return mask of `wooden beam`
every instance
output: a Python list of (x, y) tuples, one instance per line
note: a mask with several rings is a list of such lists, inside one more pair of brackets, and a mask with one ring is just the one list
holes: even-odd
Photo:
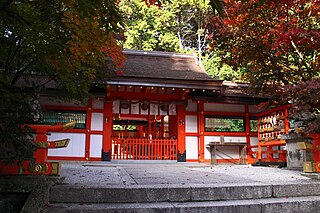
[(112, 92), (112, 96), (108, 96), (108, 100), (116, 99), (125, 100), (143, 100), (162, 101), (167, 101), (184, 100), (186, 96), (187, 95), (182, 95), (178, 93), (176, 94), (166, 94), (150, 93), (150, 89), (143, 89), (141, 93), (120, 92)]

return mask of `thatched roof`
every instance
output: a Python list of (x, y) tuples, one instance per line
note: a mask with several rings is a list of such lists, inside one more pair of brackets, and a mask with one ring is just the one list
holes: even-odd
[(202, 66), (197, 61), (197, 57), (193, 54), (182, 54), (165, 52), (143, 51), (130, 50), (124, 51), (126, 59), (124, 67), (121, 70), (124, 74), (119, 74), (113, 70), (105, 68), (109, 78), (106, 83), (113, 84), (127, 84), (153, 86), (174, 87), (178, 87), (182, 86), (188, 88), (197, 88), (220, 87), (223, 81), (214, 79), (207, 74)]
[(128, 50), (124, 51), (126, 59), (125, 65), (121, 70), (124, 74), (119, 74), (113, 69), (106, 67), (105, 68), (108, 78), (102, 82), (111, 85), (137, 86), (178, 88), (189, 89), (189, 97), (195, 100), (200, 100), (214, 102), (247, 103), (252, 104), (262, 101), (261, 97), (253, 97), (246, 91), (248, 84), (225, 82), (222, 80), (218, 80), (213, 78), (208, 75), (202, 65), (198, 63), (196, 55), (192, 54), (183, 54), (164, 52)]
[(182, 80), (215, 80), (208, 75), (205, 71), (202, 66), (197, 63), (197, 57), (193, 54), (183, 54), (160, 52), (134, 51), (125, 51), (126, 60), (125, 65), (123, 69), (123, 75), (126, 76), (136, 77), (151, 78), (179, 79)]

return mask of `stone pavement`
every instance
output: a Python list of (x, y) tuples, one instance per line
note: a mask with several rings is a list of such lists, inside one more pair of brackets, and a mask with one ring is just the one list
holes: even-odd
[(86, 187), (112, 186), (153, 185), (182, 185), (225, 184), (241, 184), (250, 183), (281, 184), (279, 183), (287, 184), (309, 182), (315, 181), (307, 177), (301, 175), (303, 171), (289, 170), (285, 168), (259, 167), (248, 165), (213, 165), (193, 163), (171, 163), (167, 164), (159, 163), (121, 163), (99, 162), (88, 162), (68, 163), (63, 163), (61, 176), (65, 177), (64, 184), (76, 185)]
[[(45, 212), (118, 212), (168, 212), (172, 213), (181, 212), (256, 212), (291, 212), (295, 209), (297, 213), (308, 212), (314, 212), (320, 205), (320, 181), (303, 176), (302, 171), (290, 170), (284, 168), (262, 167), (247, 165), (213, 165), (193, 163), (159, 162), (122, 162), (63, 162), (61, 177), (21, 176), (6, 176), (0, 177), (0, 192), (7, 193), (29, 194), (28, 199), (20, 212), (42, 212), (43, 207)], [(0, 198), (0, 209), (4, 210), (8, 203)]]
[(126, 163), (120, 162), (93, 162), (63, 163), (61, 176), (63, 180), (60, 184), (51, 187), (48, 204), (43, 211), (47, 213), (73, 213), (82, 212), (91, 213), (104, 212), (121, 213), (131, 212), (142, 213), (157, 212), (180, 213), (186, 212), (221, 213), (241, 213), (245, 212), (254, 213), (313, 213), (319, 211), (320, 201), (320, 181), (303, 176), (301, 171), (289, 170), (285, 168), (259, 167), (248, 165), (212, 165), (193, 163), (134, 162)]

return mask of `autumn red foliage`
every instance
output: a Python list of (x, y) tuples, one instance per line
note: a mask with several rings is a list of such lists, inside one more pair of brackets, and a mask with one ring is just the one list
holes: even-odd
[(243, 75), (243, 79), (251, 83), (251, 91), (255, 94), (262, 94), (269, 97), (270, 103), (284, 103), (289, 101), (297, 105), (297, 109), (302, 109), (301, 106), (311, 106), (304, 109), (310, 112), (318, 112), (319, 108), (318, 103), (319, 97), (315, 95), (315, 91), (320, 89), (319, 79), (320, 69), (320, 0), (224, 0), (224, 16), (213, 16), (207, 27), (211, 31), (208, 37), (211, 41), (210, 50), (219, 53), (224, 62), (232, 66), (237, 70), (241, 71)]
[(158, 0), (143, 0), (148, 6), (153, 5), (160, 7), (161, 7), (161, 2)]

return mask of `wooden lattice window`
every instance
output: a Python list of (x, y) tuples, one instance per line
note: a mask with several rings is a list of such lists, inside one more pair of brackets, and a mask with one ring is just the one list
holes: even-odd
[(82, 111), (56, 110), (48, 110), (42, 113), (42, 123), (48, 125), (53, 125), (65, 123), (73, 121), (76, 121), (76, 125), (75, 128), (81, 129), (85, 129), (86, 127), (86, 111)]
[(245, 124), (244, 117), (238, 117), (226, 116), (222, 117), (214, 116), (205, 116), (205, 131), (208, 132), (244, 132), (245, 130)]
[(256, 117), (250, 117), (250, 132), (258, 132), (258, 121)]

